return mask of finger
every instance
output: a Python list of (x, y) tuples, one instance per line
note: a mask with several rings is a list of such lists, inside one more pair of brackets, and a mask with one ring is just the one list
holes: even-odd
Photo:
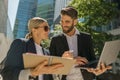
[(104, 71), (105, 73), (105, 70), (98, 68), (100, 69), (96, 69), (90, 68), (86, 70), (89, 72), (91, 72), (95, 74), (95, 75), (99, 75), (103, 73)]
[(83, 62), (88, 63), (88, 60), (86, 58), (82, 57), (80, 58)]
[(39, 64), (38, 65), (35, 69), (36, 70), (42, 69), (42, 68), (49, 63), (47, 62), (49, 61), (45, 60)]
[(55, 74), (58, 70), (59, 69), (55, 69), (51, 70), (49, 70), (44, 74)]
[(61, 64), (57, 63), (59, 64), (54, 64), (50, 66), (46, 66), (47, 70), (48, 71), (45, 73), (50, 74), (52, 73), (52, 74), (57, 71), (62, 67), (63, 67), (63, 64), (59, 63)]
[(101, 67), (96, 69), (100, 71), (102, 72), (105, 72), (107, 70), (107, 66), (103, 63), (101, 63), (100, 66)]
[(89, 72), (93, 72), (95, 70), (92, 68), (87, 68), (88, 73)]
[(88, 63), (88, 60), (85, 58), (81, 57), (77, 57), (76, 60), (79, 61), (86, 63), (84, 64)]
[(106, 68), (109, 70), (110, 69), (112, 69), (112, 66), (107, 66)]
[(64, 57), (73, 58), (73, 54), (68, 51), (65, 51), (63, 55), (61, 56)]
[(77, 59), (76, 64), (82, 65), (85, 65), (85, 63), (79, 60), (78, 61)]
[(63, 57), (69, 56), (69, 55), (68, 51), (65, 51), (62, 56)]
[(104, 63), (101, 63), (101, 68), (103, 69), (107, 68), (106, 67)]
[(55, 63), (57, 64), (54, 64), (50, 66), (47, 66), (52, 69), (56, 69), (59, 68), (64, 67), (64, 65), (60, 63)]

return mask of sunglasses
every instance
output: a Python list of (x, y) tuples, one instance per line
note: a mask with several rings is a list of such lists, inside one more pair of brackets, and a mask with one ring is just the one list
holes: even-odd
[(42, 27), (37, 27), (39, 28), (43, 28), (46, 33), (49, 29), (50, 30), (49, 26), (44, 26)]

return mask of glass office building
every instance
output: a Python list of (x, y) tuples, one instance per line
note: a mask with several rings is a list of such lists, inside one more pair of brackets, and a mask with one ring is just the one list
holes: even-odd
[(55, 0), (38, 0), (38, 3), (36, 16), (42, 17), (43, 18), (47, 20), (52, 30), (52, 26), (54, 17), (54, 10), (55, 4)]
[(14, 37), (17, 38), (21, 38), (25, 37), (25, 36), (28, 31), (28, 29), (27, 24), (29, 19), (36, 16), (37, 1), (38, 0), (20, 0), (19, 2), (17, 14), (14, 28)]

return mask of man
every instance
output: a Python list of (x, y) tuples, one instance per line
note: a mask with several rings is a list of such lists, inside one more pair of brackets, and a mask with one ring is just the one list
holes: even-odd
[[(88, 61), (92, 61), (96, 59), (94, 53), (93, 49), (92, 44), (91, 36), (90, 35), (86, 33), (82, 33), (77, 30), (76, 27), (75, 27), (78, 21), (78, 12), (72, 7), (66, 7), (61, 10), (61, 18), (60, 22), (62, 27), (63, 33), (63, 34), (58, 35), (52, 38), (50, 46), (50, 51), (51, 55), (58, 56), (63, 56), (72, 54), (70, 52), (71, 49), (73, 52), (73, 56), (76, 61), (76, 64), (74, 65), (84, 65), (88, 63)], [(72, 72), (66, 76), (64, 76), (63, 75), (62, 80), (83, 80), (83, 78), (81, 74), (81, 70), (77, 68), (73, 67)], [(88, 72), (92, 72), (94, 73), (95, 71), (94, 69), (94, 71), (90, 71)], [(66, 54), (62, 54), (66, 51), (67, 51)], [(101, 66), (104, 67), (104, 66), (105, 65)], [(87, 80), (89, 80), (88, 78)]]

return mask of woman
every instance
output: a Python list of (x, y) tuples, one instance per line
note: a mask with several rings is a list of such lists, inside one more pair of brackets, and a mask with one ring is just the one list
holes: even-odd
[(42, 47), (40, 44), (41, 44), (41, 41), (48, 38), (49, 28), (47, 21), (45, 19), (37, 17), (33, 17), (35, 18), (30, 19), (28, 23), (28, 28), (29, 32), (26, 37), (28, 39), (18, 39), (14, 40), (10, 47), (10, 48), (6, 57), (5, 66), (1, 74), (2, 74), (3, 78), (3, 80), (30, 80), (28, 79), (37, 80), (53, 80), (52, 77), (53, 76), (47, 75), (42, 75), (45, 74), (51, 74), (57, 70), (59, 68), (63, 67), (63, 65), (59, 63), (57, 64), (55, 64), (51, 66), (46, 66), (48, 62), (46, 60), (39, 64), (39, 65), (32, 69), (24, 69), (23, 59), (22, 54), (25, 53), (29, 52), (31, 53), (43, 55), (47, 55), (46, 51)]

